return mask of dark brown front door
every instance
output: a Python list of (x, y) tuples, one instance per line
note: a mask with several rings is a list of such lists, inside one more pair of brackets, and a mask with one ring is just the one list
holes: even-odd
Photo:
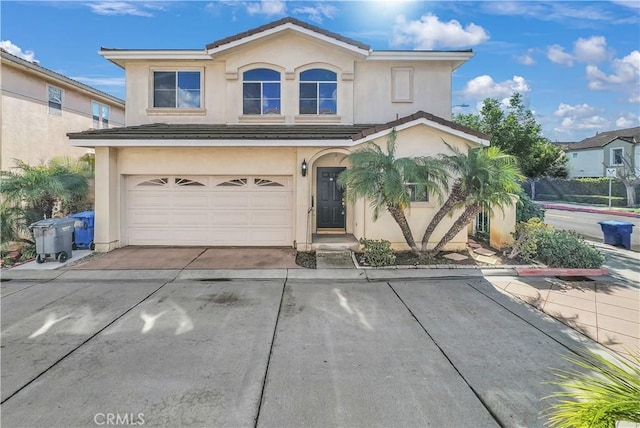
[(343, 167), (319, 167), (317, 170), (317, 228), (345, 228), (345, 207), (343, 201), (343, 190), (337, 183), (337, 178), (340, 173), (346, 169)]

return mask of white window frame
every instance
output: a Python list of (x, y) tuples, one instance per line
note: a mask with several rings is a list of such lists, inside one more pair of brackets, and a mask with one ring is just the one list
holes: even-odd
[[(243, 100), (243, 115), (259, 116), (263, 116), (267, 115), (271, 116), (276, 115), (282, 115), (282, 74), (280, 71), (276, 70), (266, 67), (257, 67), (246, 70), (242, 72), (243, 78), (242, 82)], [(249, 84), (256, 84), (256, 83), (260, 85), (260, 113), (245, 113), (244, 108), (244, 85), (248, 83)], [(278, 112), (265, 112), (263, 108), (263, 103), (265, 98), (264, 89), (264, 83), (277, 83), (279, 86), (279, 97), (280, 107)], [(265, 69), (276, 72), (280, 75), (280, 80), (244, 80), (244, 73), (255, 70), (257, 69)]]
[[(617, 147), (613, 148), (610, 148), (610, 166), (623, 166), (624, 164), (624, 147)], [(615, 162), (615, 157), (614, 153), (617, 149), (621, 151), (621, 160), (620, 164)]]
[[(163, 112), (168, 112), (176, 114), (184, 113), (186, 114), (190, 114), (199, 112), (204, 113), (205, 98), (204, 75), (204, 67), (155, 67), (150, 68), (149, 79), (149, 96), (147, 113), (163, 114)], [(200, 77), (200, 103), (199, 107), (177, 107), (177, 94), (176, 97), (176, 106), (172, 107), (154, 107), (155, 88), (154, 75), (157, 72), (171, 72), (176, 73), (176, 80), (177, 78), (177, 73), (184, 72), (198, 72)], [(176, 91), (178, 90), (177, 83), (176, 85)]]
[[(48, 114), (60, 116), (62, 113), (62, 108), (64, 101), (64, 89), (58, 87), (53, 85), (47, 85), (47, 98)], [(60, 101), (52, 101), (50, 94), (50, 89), (54, 89), (60, 91)], [(52, 107), (51, 103), (55, 104), (59, 104), (59, 108)]]
[[(110, 121), (110, 106), (104, 104), (97, 101), (91, 100), (91, 112), (93, 124), (93, 129), (108, 129)], [(94, 112), (94, 106), (98, 106), (98, 116), (97, 121)]]
[[(339, 112), (339, 100), (338, 93), (339, 87), (338, 83), (339, 77), (339, 73), (329, 68), (323, 67), (313, 67), (299, 72), (298, 77), (298, 114), (301, 116), (337, 116)], [(335, 84), (336, 88), (336, 111), (332, 113), (320, 113), (320, 84)], [(300, 110), (300, 101), (302, 100), (301, 93), (301, 84), (315, 84), (316, 92), (316, 104), (315, 113), (302, 113)], [(325, 70), (336, 74), (336, 80), (332, 81), (310, 80), (302, 80), (302, 73), (310, 70), (314, 70), (316, 69)]]

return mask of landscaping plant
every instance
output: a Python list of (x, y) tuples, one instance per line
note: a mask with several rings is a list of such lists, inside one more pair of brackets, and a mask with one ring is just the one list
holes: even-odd
[(582, 268), (593, 269), (601, 267), (605, 259), (604, 255), (593, 246), (588, 244), (576, 233), (572, 231), (559, 231), (555, 230), (539, 233), (537, 241), (537, 250), (536, 259), (540, 262), (550, 267), (575, 268)]
[(607, 358), (594, 353), (589, 353), (586, 357), (570, 358), (565, 358), (576, 365), (576, 369), (569, 371), (554, 371), (559, 380), (550, 383), (563, 389), (546, 398), (560, 399), (545, 412), (549, 419), (548, 425), (554, 428), (615, 428), (616, 422), (623, 421), (640, 423), (640, 357), (639, 353), (631, 352), (631, 362), (612, 357)]
[(363, 247), (363, 252), (365, 260), (370, 266), (379, 267), (393, 265), (396, 258), (391, 247), (391, 243), (386, 240), (371, 240), (360, 238), (360, 243)]
[(545, 224), (540, 218), (534, 217), (525, 222), (520, 222), (516, 224), (514, 236), (514, 244), (508, 256), (511, 259), (518, 257), (525, 261), (530, 262), (535, 260), (537, 255), (538, 244), (541, 234), (554, 232), (552, 226)]

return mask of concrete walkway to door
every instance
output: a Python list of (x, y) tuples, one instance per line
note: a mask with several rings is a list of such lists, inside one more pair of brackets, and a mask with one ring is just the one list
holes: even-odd
[(108, 253), (99, 254), (87, 261), (71, 267), (73, 269), (102, 270), (102, 269), (123, 270), (189, 269), (286, 269), (301, 268), (296, 263), (296, 250), (288, 248), (258, 248), (236, 247), (215, 248), (201, 247), (147, 247), (129, 246), (114, 250)]

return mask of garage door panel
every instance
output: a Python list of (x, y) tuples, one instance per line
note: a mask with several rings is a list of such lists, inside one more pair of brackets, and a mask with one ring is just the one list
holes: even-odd
[(127, 182), (127, 232), (129, 245), (187, 245), (288, 246), (292, 244), (293, 202), (291, 177), (252, 177), (248, 176), (226, 177), (203, 177), (175, 176), (139, 177), (133, 176)]

